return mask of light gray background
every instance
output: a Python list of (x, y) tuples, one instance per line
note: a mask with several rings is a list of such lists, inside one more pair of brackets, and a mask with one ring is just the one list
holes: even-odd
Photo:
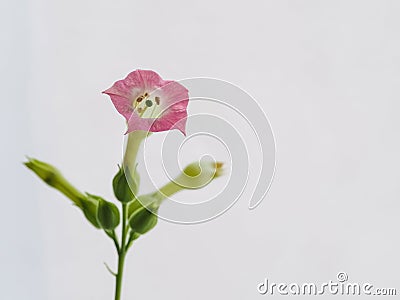
[(111, 197), (110, 180), (121, 157), (124, 123), (109, 101), (100, 91), (135, 68), (150, 68), (171, 79), (206, 76), (224, 79), (243, 87), (259, 100), (270, 120), (276, 136), (278, 161), (276, 177), (266, 201), (255, 211), (247, 211), (247, 199), (243, 199), (229, 212), (213, 222), (194, 226), (184, 226), (161, 222), (153, 232), (139, 241), (127, 260), (124, 299), (263, 299), (256, 291), (257, 284), (267, 277), (276, 282), (326, 281), (334, 279), (338, 271), (346, 271), (354, 282), (372, 282), (377, 287), (400, 287), (399, 186), (399, 156), (400, 2), (396, 1), (161, 1), (36, 1), (1, 2), (2, 53), (0, 58), (2, 91), (1, 206), (0, 290), (2, 299), (85, 299), (113, 299), (114, 282), (103, 266), (103, 261), (115, 266), (113, 244), (88, 225), (81, 215), (59, 194), (43, 185), (21, 165), (24, 155), (28, 154), (54, 163), (81, 188)]

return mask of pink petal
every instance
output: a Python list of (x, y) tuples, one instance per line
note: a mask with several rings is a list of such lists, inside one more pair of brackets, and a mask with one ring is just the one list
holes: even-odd
[(120, 114), (128, 121), (131, 116), (133, 111), (132, 106), (133, 101), (140, 95), (144, 93), (144, 83), (141, 75), (138, 69), (128, 74), (126, 78), (118, 81), (114, 83), (111, 87), (102, 93), (109, 95), (115, 107)]
[(110, 98), (116, 109), (126, 120), (127, 121), (131, 118), (133, 109), (131, 104), (131, 100), (130, 100), (127, 98), (117, 95), (113, 94), (109, 94)]
[(187, 114), (186, 109), (182, 111), (175, 112), (173, 113), (165, 114), (159, 118), (151, 118), (143, 119), (139, 117), (136, 113), (133, 113), (131, 117), (128, 121), (128, 129), (126, 133), (138, 130), (148, 131), (153, 132), (158, 132), (170, 130), (177, 129), (186, 135), (186, 130), (185, 132)]
[(141, 78), (142, 83), (147, 92), (151, 93), (154, 90), (164, 85), (165, 85), (165, 81), (155, 72), (150, 70), (137, 70), (138, 73)]
[(139, 70), (137, 70), (128, 74), (126, 78), (122, 80), (115, 82), (112, 87), (102, 92), (109, 95), (117, 95), (131, 99), (132, 97), (143, 93), (145, 89), (145, 84), (143, 80)]
[(160, 90), (162, 96), (161, 101), (162, 101), (161, 105), (165, 108), (173, 106), (175, 104), (181, 104), (177, 107), (174, 107), (174, 109), (186, 109), (187, 105), (187, 101), (189, 97), (188, 92), (188, 91), (184, 86), (179, 83), (175, 81), (166, 81), (164, 86), (161, 87)]

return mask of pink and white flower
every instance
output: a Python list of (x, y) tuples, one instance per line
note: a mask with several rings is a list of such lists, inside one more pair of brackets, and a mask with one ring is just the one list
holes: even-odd
[(126, 119), (128, 126), (127, 133), (139, 130), (157, 132), (178, 129), (185, 135), (187, 112), (187, 107), (189, 99), (188, 90), (178, 82), (169, 80), (163, 80), (156, 72), (149, 70), (136, 70), (128, 74), (125, 79), (115, 82), (112, 87), (102, 93), (109, 95), (117, 111)]

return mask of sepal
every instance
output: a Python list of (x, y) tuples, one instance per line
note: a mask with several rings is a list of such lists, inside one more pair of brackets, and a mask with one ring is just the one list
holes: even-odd
[(110, 202), (109, 202), (98, 196), (87, 194), (90, 198), (98, 201), (97, 214), (97, 219), (99, 226), (105, 230), (112, 230), (116, 228), (119, 224), (120, 220), (120, 214), (118, 209), (116, 205)]
[(136, 233), (142, 235), (148, 232), (155, 227), (158, 221), (158, 217), (156, 214), (149, 210), (144, 207), (142, 207), (135, 211), (132, 215), (129, 220), (129, 225), (133, 233)]
[(99, 201), (96, 199), (92, 197), (88, 196), (87, 198), (81, 200), (81, 207), (80, 207), (84, 215), (89, 222), (98, 229), (101, 228), (97, 218), (97, 213)]
[(133, 171), (133, 175), (130, 175), (130, 172), (127, 167), (120, 167), (119, 165), (119, 169), (113, 180), (113, 188), (115, 197), (122, 203), (127, 203), (132, 201), (137, 193), (138, 192), (139, 182), (140, 181), (138, 173), (136, 171), (136, 165)]

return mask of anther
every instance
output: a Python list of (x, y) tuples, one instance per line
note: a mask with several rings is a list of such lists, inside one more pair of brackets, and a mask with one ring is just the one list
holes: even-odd
[(156, 96), (155, 99), (156, 104), (159, 105), (160, 103), (160, 97)]
[(139, 103), (143, 100), (143, 98), (145, 97), (141, 96), (139, 97), (138, 97), (136, 101)]

